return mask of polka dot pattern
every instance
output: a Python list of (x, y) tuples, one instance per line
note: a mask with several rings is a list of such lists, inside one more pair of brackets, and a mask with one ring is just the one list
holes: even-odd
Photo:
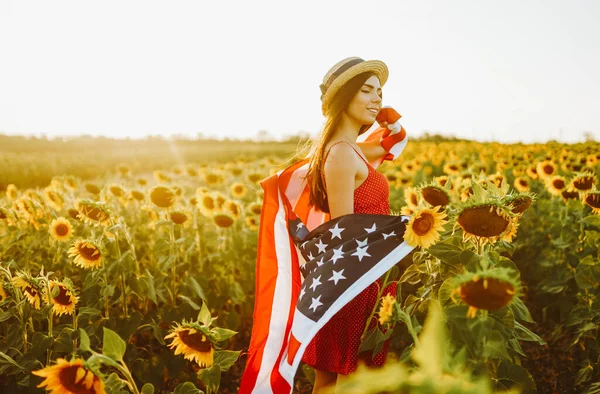
[[(302, 361), (314, 368), (323, 371), (334, 372), (345, 375), (355, 371), (360, 360), (369, 366), (378, 366), (383, 365), (387, 357), (390, 339), (386, 340), (382, 349), (373, 359), (372, 350), (358, 354), (361, 336), (370, 314), (378, 300), (377, 295), (379, 287), (383, 285), (380, 277), (347, 304), (326, 323), (309, 344), (303, 356)], [(365, 161), (369, 170), (369, 174), (365, 180), (354, 192), (354, 213), (383, 214), (390, 214), (389, 199), (389, 187), (386, 177), (369, 164), (357, 150), (358, 155)], [(387, 285), (382, 295), (392, 294), (396, 296), (396, 282)], [(378, 323), (376, 313), (370, 323), (368, 328), (374, 328)]]

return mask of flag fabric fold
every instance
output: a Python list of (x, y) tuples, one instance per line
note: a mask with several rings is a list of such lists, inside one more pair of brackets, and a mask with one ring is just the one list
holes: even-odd
[[(251, 338), (239, 393), (264, 393), (287, 394), (292, 392), (294, 377), (306, 347), (317, 332), (340, 309), (414, 249), (401, 240), (409, 217), (402, 216), (359, 214), (349, 214), (330, 220), (330, 215), (317, 210), (308, 204), (310, 190), (304, 177), (308, 170), (308, 159), (304, 159), (261, 181), (264, 194), (258, 236), (255, 301)], [(365, 141), (384, 140), (388, 154), (369, 163), (376, 168), (385, 160), (395, 160), (407, 144), (405, 129), (391, 135), (388, 128), (379, 128), (366, 137)]]

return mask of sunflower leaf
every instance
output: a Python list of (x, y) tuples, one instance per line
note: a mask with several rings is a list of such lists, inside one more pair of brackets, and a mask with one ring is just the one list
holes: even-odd
[(79, 328), (80, 342), (80, 347), (79, 345), (80, 350), (92, 352), (90, 345), (90, 339), (86, 331), (81, 328)]
[(220, 342), (230, 338), (238, 333), (238, 332), (224, 328), (219, 327), (215, 327), (212, 331), (216, 334), (214, 339), (218, 342)]
[(217, 393), (220, 385), (221, 374), (221, 370), (219, 364), (213, 364), (210, 368), (206, 368), (199, 370), (197, 375), (200, 380), (204, 383), (211, 392)]
[(205, 300), (202, 304), (201, 309), (198, 316), (198, 321), (202, 322), (205, 326), (209, 326), (211, 319), (211, 315), (206, 302)]
[(185, 383), (181, 383), (174, 388), (173, 394), (204, 394), (204, 392), (200, 390), (191, 382), (183, 382)]
[(124, 340), (115, 332), (105, 327), (103, 327), (104, 334), (103, 339), (103, 346), (102, 353), (107, 356), (117, 361), (122, 361), (125, 353), (126, 348), (126, 344)]
[(600, 228), (600, 216), (596, 215), (597, 214), (592, 214), (580, 220), (580, 222), (587, 225)]
[(196, 303), (188, 297), (180, 294), (180, 295), (177, 296), (182, 299), (188, 303), (194, 310), (198, 310), (202, 308)]
[(241, 351), (220, 350), (215, 352), (214, 357), (214, 363), (219, 365), (222, 371), (227, 371), (238, 359)]
[(142, 386), (141, 393), (142, 394), (154, 394), (155, 390), (154, 386), (150, 383), (146, 383)]

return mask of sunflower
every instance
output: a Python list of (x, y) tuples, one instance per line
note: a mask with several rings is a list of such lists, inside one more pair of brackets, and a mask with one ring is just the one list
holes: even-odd
[(17, 187), (13, 184), (9, 184), (6, 189), (6, 195), (8, 198), (11, 201), (16, 199), (18, 195), (18, 191)]
[(493, 174), (488, 175), (487, 179), (491, 182), (498, 187), (500, 187), (504, 179), (504, 175), (502, 175), (502, 174), (498, 172)]
[[(52, 296), (53, 312), (54, 314), (59, 316), (65, 314), (75, 314), (75, 307), (79, 299), (71, 283), (65, 283), (53, 280), (49, 280), (50, 291)], [(45, 302), (50, 303), (49, 297), (45, 294)]]
[(97, 225), (101, 225), (106, 226), (110, 224), (110, 213), (107, 206), (103, 203), (99, 202), (95, 202), (91, 200), (87, 199), (81, 199), (77, 205), (77, 209), (79, 212), (78, 218), (89, 224), (96, 226)]
[(556, 174), (557, 170), (557, 166), (553, 161), (549, 160), (544, 160), (542, 161), (537, 163), (536, 167), (537, 173), (540, 178), (544, 179)]
[(528, 167), (527, 166), (526, 172), (527, 176), (533, 180), (540, 178), (537, 172), (537, 169), (535, 165), (532, 166)]
[(401, 167), (401, 171), (406, 174), (413, 175), (416, 171), (416, 166), (413, 161), (408, 161), (404, 163), (403, 163)]
[(422, 207), (416, 210), (409, 220), (404, 236), (404, 238), (410, 246), (420, 246), (423, 248), (427, 248), (437, 242), (440, 238), (440, 230), (443, 230), (443, 225), (448, 222), (444, 219), (447, 214), (438, 212), (442, 208), (439, 206), (431, 208)]
[(416, 187), (408, 187), (404, 189), (404, 198), (407, 205), (409, 207), (414, 210), (419, 204), (420, 200), (420, 195)]
[(73, 263), (81, 268), (90, 269), (94, 269), (99, 268), (102, 262), (102, 254), (101, 250), (96, 243), (90, 240), (76, 240), (68, 251), (70, 257), (74, 257)]
[(582, 200), (583, 201), (585, 205), (587, 205), (592, 208), (592, 212), (596, 214), (600, 215), (600, 191), (589, 191), (591, 192), (587, 192), (583, 195)]
[(561, 197), (564, 202), (568, 201), (569, 200), (575, 200), (579, 199), (579, 194), (580, 194), (577, 190), (573, 190), (572, 187), (568, 186), (561, 193)]
[(384, 325), (389, 319), (393, 313), (393, 309), (395, 302), (396, 304), (396, 299), (391, 294), (387, 294), (387, 295), (383, 297), (380, 308), (378, 312), (379, 318), (379, 324)]
[(76, 359), (69, 362), (62, 358), (57, 358), (57, 364), (33, 371), (30, 373), (46, 378), (43, 382), (36, 387), (40, 388), (46, 386), (46, 390), (50, 391), (52, 394), (73, 393), (106, 394), (104, 383), (100, 377), (88, 367), (82, 359)]
[(510, 208), (512, 213), (520, 215), (528, 209), (534, 201), (535, 197), (532, 193), (526, 192), (522, 192), (524, 193), (519, 193), (515, 195), (509, 195), (505, 198), (505, 202), (506, 206)]
[(174, 192), (170, 188), (163, 186), (156, 186), (151, 190), (150, 195), (150, 200), (157, 206), (161, 208), (169, 208), (173, 206), (175, 202), (176, 197)]
[(117, 172), (122, 176), (126, 176), (130, 174), (130, 169), (127, 165), (123, 164), (119, 164), (117, 167)]
[(254, 203), (250, 203), (246, 208), (248, 212), (250, 212), (255, 215), (261, 215), (262, 208), (262, 204), (259, 202), (252, 202)]
[(189, 167), (186, 167), (186, 171), (188, 175), (188, 176), (193, 177), (197, 177), (198, 175), (198, 171), (192, 167), (191, 166), (187, 166)]
[(190, 223), (190, 219), (191, 215), (187, 212), (182, 210), (175, 210), (169, 212), (169, 217), (172, 222), (178, 225), (183, 225), (187, 227)]
[(21, 290), (27, 299), (30, 304), (36, 309), (40, 310), (41, 296), (41, 287), (37, 280), (27, 273), (21, 270), (16, 276), (12, 278), (12, 284)]
[(257, 183), (263, 179), (264, 177), (262, 173), (255, 172), (251, 172), (246, 175), (246, 180), (252, 183)]
[(61, 194), (56, 191), (49, 188), (45, 188), (44, 191), (44, 197), (51, 207), (58, 211), (62, 210), (62, 208), (64, 204), (64, 199)]
[(153, 172), (153, 176), (157, 183), (166, 183), (171, 182), (172, 178), (167, 175), (162, 171), (158, 170), (156, 170)]
[(242, 213), (241, 209), (241, 205), (237, 202), (229, 199), (223, 203), (223, 210), (226, 212), (230, 213), (235, 219), (239, 219)]
[(138, 178), (140, 179), (136, 179), (138, 180), (136, 181), (138, 185), (143, 186), (147, 185), (147, 180), (143, 178)]
[(403, 206), (400, 211), (400, 215), (405, 216), (412, 216), (414, 213), (414, 209), (408, 206)]
[(582, 172), (577, 174), (571, 181), (570, 185), (572, 189), (575, 189), (581, 191), (585, 191), (593, 189), (593, 188), (596, 183), (596, 179), (594, 175), (589, 173)]
[(131, 190), (129, 194), (129, 199), (131, 200), (142, 201), (145, 199), (145, 195), (141, 192), (138, 190)]
[(517, 191), (521, 192), (525, 192), (529, 190), (530, 190), (530, 184), (528, 179), (524, 177), (520, 176), (517, 176), (514, 180), (513, 185)]
[(248, 190), (246, 186), (244, 184), (237, 182), (239, 183), (233, 183), (230, 188), (231, 193), (233, 197), (241, 199), (242, 198), (246, 195)]
[(434, 185), (430, 185), (419, 188), (420, 195), (426, 202), (432, 206), (439, 206), (444, 207), (450, 203), (450, 196), (447, 190), (438, 186)]
[(125, 191), (121, 186), (114, 184), (109, 186), (109, 191), (116, 197), (120, 198), (125, 196)]
[(214, 199), (215, 207), (218, 210), (222, 210), (224, 203), (229, 199), (224, 194), (218, 191), (214, 191), (211, 193)]
[(452, 162), (449, 162), (445, 164), (443, 168), (443, 172), (448, 175), (458, 175), (461, 169), (460, 165), (456, 163)]
[(519, 224), (518, 221), (518, 217), (515, 217), (510, 220), (509, 227), (509, 229), (504, 235), (500, 237), (500, 240), (503, 241), (510, 243), (512, 242), (517, 233), (517, 229)]
[(491, 202), (485, 202), (481, 203), (476, 203), (470, 206), (463, 208), (458, 215), (454, 228), (459, 225), (463, 231), (463, 242), (471, 239), (476, 240), (481, 240), (484, 242), (494, 242), (508, 230), (510, 222), (511, 216), (506, 208)]
[(254, 216), (249, 216), (245, 218), (245, 222), (248, 227), (253, 231), (256, 231), (258, 228), (258, 219)]
[(514, 278), (513, 271), (507, 268), (500, 268), (476, 272), (468, 272), (458, 276), (454, 280), (454, 288), (451, 294), (452, 299), (454, 300), (454, 295), (458, 295), (463, 302), (470, 306), (466, 316), (471, 318), (475, 317), (478, 309), (489, 310), (495, 310), (506, 306), (512, 302), (520, 287), (519, 283)]
[(203, 173), (204, 179), (204, 180), (207, 185), (213, 186), (223, 184), (224, 180), (223, 176), (215, 172), (207, 171)]
[(202, 193), (202, 192), (198, 194), (198, 207), (201, 213), (205, 216), (210, 217), (214, 212), (218, 210), (216, 206), (215, 198), (213, 197), (212, 193)]
[(230, 214), (226, 212), (217, 212), (212, 215), (212, 219), (215, 224), (216, 225), (221, 228), (228, 228), (230, 227), (235, 223), (236, 219)]
[(4, 286), (4, 282), (0, 281), (0, 303), (4, 301), (7, 297), (8, 296), (5, 290)]
[(546, 178), (546, 189), (554, 196), (561, 196), (562, 191), (564, 190), (567, 185), (567, 180), (562, 176), (558, 175), (554, 175)]
[(63, 217), (59, 217), (55, 219), (50, 223), (50, 235), (56, 240), (61, 242), (65, 242), (69, 240), (73, 235), (72, 226), (69, 220)]
[(206, 328), (202, 327), (197, 323), (185, 323), (176, 325), (164, 339), (172, 339), (172, 342), (168, 345), (171, 349), (175, 349), (175, 355), (183, 354), (185, 359), (196, 362), (201, 367), (210, 367), (214, 361), (214, 346), (209, 337), (205, 332)]
[(92, 194), (96, 195), (100, 194), (101, 190), (101, 188), (95, 184), (91, 183), (86, 183), (85, 182), (84, 187), (86, 190), (88, 192)]
[(12, 210), (8, 208), (0, 207), (0, 221), (6, 221), (7, 226), (13, 226), (17, 223), (17, 219), (15, 215)]

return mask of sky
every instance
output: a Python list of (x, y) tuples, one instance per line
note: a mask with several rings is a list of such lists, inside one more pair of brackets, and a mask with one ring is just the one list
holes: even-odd
[(262, 1), (146, 0), (60, 1), (0, 0), (0, 134), (21, 135), (72, 136), (82, 134), (137, 138), (153, 135), (194, 137), (201, 133), (218, 138), (252, 138), (262, 129), (279, 139), (304, 131), (317, 136), (323, 126), (319, 85), (329, 68), (342, 59), (351, 56), (385, 61), (389, 69), (389, 79), (383, 87), (383, 105), (395, 107), (410, 138), (428, 132), (480, 141), (521, 142), (580, 142), (585, 131), (600, 139), (600, 0), (486, 0), (360, 1), (344, 0)]

